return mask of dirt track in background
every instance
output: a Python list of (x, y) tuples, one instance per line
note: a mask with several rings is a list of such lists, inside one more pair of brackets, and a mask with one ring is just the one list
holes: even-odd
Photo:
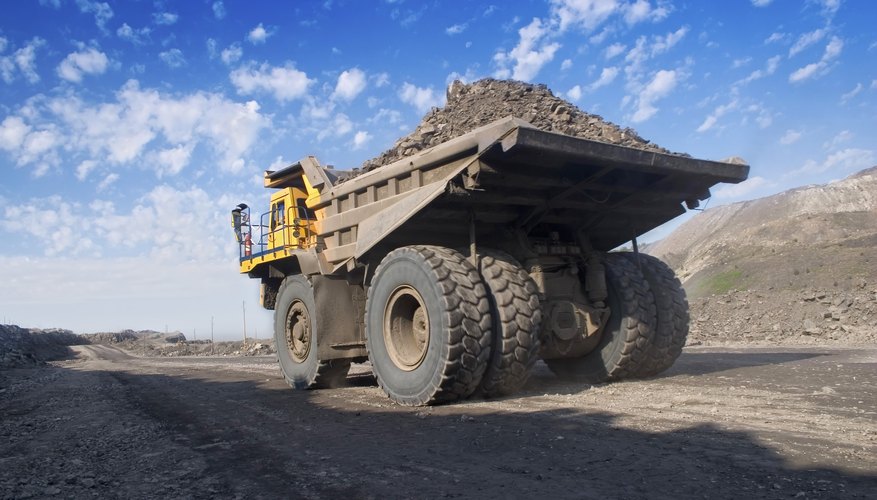
[(877, 349), (799, 348), (688, 348), (672, 370), (657, 379), (597, 386), (559, 382), (541, 364), (527, 389), (517, 397), (428, 408), (405, 408), (392, 405), (374, 384), (367, 367), (355, 366), (347, 388), (302, 392), (286, 389), (272, 358), (136, 358), (107, 346), (77, 346), (78, 357), (43, 368), (2, 372), (0, 382), (0, 497), (34, 497), (351, 498), (521, 498), (525, 497), (626, 498), (867, 498), (877, 490)]

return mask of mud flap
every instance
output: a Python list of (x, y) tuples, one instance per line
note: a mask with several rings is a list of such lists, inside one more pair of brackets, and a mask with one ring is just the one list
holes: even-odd
[(359, 285), (349, 285), (344, 278), (317, 275), (310, 278), (314, 289), (316, 312), (316, 322), (319, 331), (318, 344), (319, 360), (353, 358), (367, 356), (363, 323), (364, 317), (364, 292)]

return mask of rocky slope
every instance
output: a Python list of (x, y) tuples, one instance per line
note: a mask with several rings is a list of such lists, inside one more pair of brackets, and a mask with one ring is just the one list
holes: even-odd
[(413, 132), (397, 140), (393, 147), (378, 156), (363, 163), (362, 169), (367, 171), (393, 162), (422, 150), (463, 135), (479, 127), (508, 116), (520, 118), (543, 130), (647, 150), (667, 153), (668, 151), (640, 137), (633, 129), (620, 127), (604, 120), (599, 116), (584, 112), (571, 103), (557, 97), (544, 85), (530, 84), (512, 80), (498, 80), (487, 78), (467, 85), (455, 80), (447, 89), (446, 105), (441, 108), (434, 108), (426, 114)]
[(665, 239), (648, 247), (648, 253), (663, 259), (674, 268), (686, 287), (692, 307), (692, 341), (737, 340), (791, 343), (816, 343), (826, 341), (860, 344), (877, 341), (877, 166), (833, 183), (799, 188), (764, 198), (710, 209), (689, 220)]
[(38, 365), (50, 360), (61, 359), (70, 353), (68, 346), (73, 345), (88, 344), (86, 340), (68, 330), (56, 329), (45, 330), (22, 328), (16, 325), (0, 325), (0, 369)]

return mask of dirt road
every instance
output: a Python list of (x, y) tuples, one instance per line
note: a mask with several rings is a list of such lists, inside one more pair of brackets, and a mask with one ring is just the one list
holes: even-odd
[(541, 364), (528, 388), (518, 397), (429, 408), (401, 408), (388, 403), (364, 367), (356, 367), (347, 388), (306, 392), (289, 391), (281, 380), (273, 358), (136, 358), (106, 346), (77, 346), (78, 357), (46, 368), (0, 372), (0, 497), (26, 497), (355, 498), (873, 498), (877, 493), (877, 349), (800, 348), (688, 348), (672, 370), (655, 380), (595, 386), (559, 382)]

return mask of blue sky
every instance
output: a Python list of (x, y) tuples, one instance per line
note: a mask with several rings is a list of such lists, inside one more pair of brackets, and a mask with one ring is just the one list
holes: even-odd
[(228, 222), (228, 211), (241, 200), (255, 206), (267, 204), (268, 192), (261, 188), (261, 172), (312, 155), (329, 164), (348, 169), (381, 152), (416, 125), (429, 107), (443, 105), (446, 86), (455, 79), (470, 81), (489, 76), (545, 83), (557, 94), (668, 149), (710, 159), (740, 156), (753, 166), (749, 182), (714, 189), (710, 206), (767, 195), (800, 185), (827, 182), (876, 164), (877, 86), (877, 3), (865, 0), (731, 0), (720, 2), (665, 0), (550, 0), (507, 2), (410, 1), (243, 2), (231, 0), (151, 1), (39, 0), (7, 3), (0, 24), (0, 211), (0, 319), (26, 326), (71, 328), (78, 331), (171, 328), (204, 336), (214, 315), (218, 338), (238, 338), (241, 328), (241, 303), (246, 300), (249, 331), (269, 336), (270, 314), (258, 310), (256, 284), (237, 274), (236, 249)]

